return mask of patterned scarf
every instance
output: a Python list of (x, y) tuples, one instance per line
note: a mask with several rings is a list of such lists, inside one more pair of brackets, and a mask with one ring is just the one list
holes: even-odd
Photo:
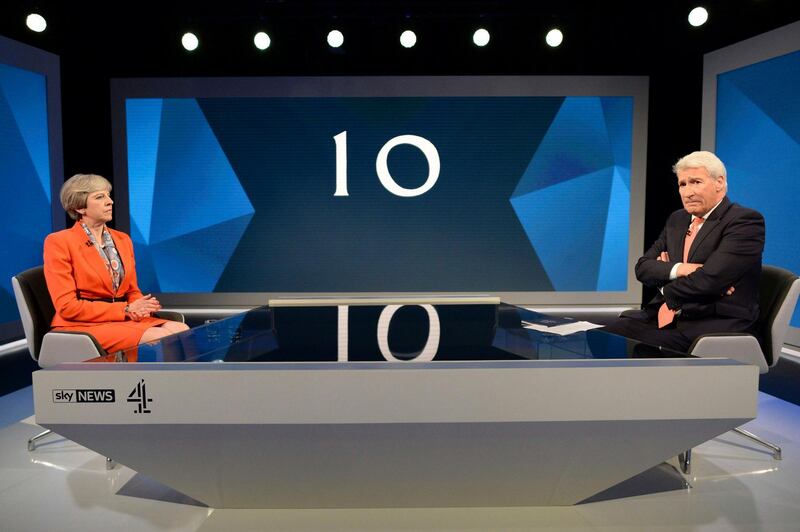
[(109, 233), (104, 226), (102, 234), (102, 244), (98, 243), (95, 237), (85, 223), (80, 223), (92, 243), (98, 251), (106, 266), (111, 276), (113, 291), (115, 295), (125, 274), (124, 267), (114, 243)]

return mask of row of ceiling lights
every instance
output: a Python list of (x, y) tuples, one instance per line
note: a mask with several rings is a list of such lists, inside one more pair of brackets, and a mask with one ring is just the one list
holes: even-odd
[[(704, 24), (708, 19), (708, 11), (702, 7), (696, 7), (688, 14), (688, 21), (693, 27), (698, 27)], [(46, 20), (40, 14), (32, 13), (26, 17), (26, 23), (29, 29), (36, 32), (43, 32), (47, 26)], [(484, 28), (478, 28), (473, 35), (473, 43), (480, 48), (488, 45), (491, 37), (489, 31)], [(181, 39), (182, 46), (188, 51), (193, 51), (199, 47), (199, 39), (193, 32), (186, 32)], [(552, 47), (557, 47), (563, 42), (563, 33), (557, 28), (552, 28), (545, 36), (546, 43)], [(260, 50), (267, 50), (271, 44), (271, 37), (265, 32), (257, 32), (254, 37), (253, 41), (256, 48)], [(340, 48), (344, 42), (344, 34), (338, 30), (331, 30), (327, 36), (327, 43), (332, 48)], [(405, 48), (411, 48), (416, 44), (417, 38), (415, 33), (411, 30), (406, 30), (401, 33), (399, 40), (401, 45)]]
[[(480, 48), (486, 46), (490, 40), (490, 33), (485, 28), (478, 28), (473, 35), (473, 43)], [(199, 44), (199, 39), (193, 32), (187, 32), (182, 36), (181, 41), (184, 48), (188, 51), (192, 51), (198, 48)], [(254, 35), (253, 41), (256, 48), (260, 50), (265, 50), (269, 48), (271, 44), (271, 37), (265, 32), (259, 32)], [(400, 44), (405, 48), (412, 48), (417, 43), (417, 35), (411, 30), (406, 30), (401, 33), (399, 40)], [(342, 32), (338, 30), (331, 30), (327, 36), (327, 43), (332, 48), (340, 48), (344, 43), (344, 36)], [(556, 47), (560, 45), (563, 40), (563, 34), (559, 29), (555, 28), (549, 31), (545, 37), (546, 43), (552, 47)]]

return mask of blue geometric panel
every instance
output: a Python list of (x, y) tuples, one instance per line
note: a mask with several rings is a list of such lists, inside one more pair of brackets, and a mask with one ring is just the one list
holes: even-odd
[(726, 73), (720, 77), (738, 89), (765, 115), (786, 132), (795, 141), (800, 142), (800, 82), (800, 51), (791, 53)]
[(0, 64), (0, 85), (29, 155), (41, 184), (42, 189), (50, 202), (50, 177), (46, 90), (46, 80), (43, 75), (18, 68)]
[[(629, 218), (630, 202), (629, 181), (630, 171), (625, 172), (621, 167), (614, 166), (613, 177), (603, 240), (603, 247), (598, 277), (597, 290), (602, 291), (627, 290), (627, 269), (619, 266), (627, 263), (629, 236)], [(627, 174), (628, 182), (624, 179)]]
[(608, 291), (623, 291), (627, 289), (631, 156), (632, 150), (632, 98), (571, 97), (566, 99), (520, 180), (510, 200), (515, 212), (552, 283), (555, 290)]
[[(730, 195), (732, 199), (760, 211), (765, 216), (766, 224), (765, 263), (781, 266), (800, 274), (800, 254), (797, 243), (797, 228), (800, 224), (800, 212), (797, 208), (797, 200), (800, 196), (800, 182), (797, 178), (797, 169), (800, 165), (800, 130), (796, 127), (800, 122), (800, 52), (720, 75), (718, 79), (716, 147), (717, 153), (727, 166)], [(752, 88), (760, 84), (771, 96), (767, 101)], [(800, 309), (797, 309), (792, 320), (792, 326), (800, 326)]]
[(237, 177), (195, 99), (172, 99), (163, 103), (156, 182), (149, 242), (152, 244), (223, 222), (255, 211), (240, 184)]
[(603, 239), (599, 237), (604, 233), (613, 175), (613, 167), (608, 167), (524, 195), (512, 198), (511, 202), (518, 217), (548, 276), (556, 290), (593, 291), (597, 289), (599, 269), (603, 248)]
[(126, 103), (128, 156), (129, 172), (129, 195), (131, 199), (131, 213), (132, 223), (136, 224), (144, 242), (149, 242), (150, 228), (158, 149), (159, 135), (161, 123), (162, 99), (128, 99)]
[(613, 159), (622, 182), (628, 191), (630, 190), (630, 172), (632, 153), (632, 125), (633, 99), (629, 97), (618, 97), (616, 98), (600, 98), (604, 114), (605, 123)]
[(566, 98), (519, 182), (512, 196), (514, 197), (607, 167), (613, 166), (615, 162), (600, 98), (594, 97), (571, 97)]
[(156, 273), (152, 258), (151, 247), (145, 243), (145, 239), (134, 218), (131, 215), (131, 231), (130, 235), (135, 247), (135, 254), (137, 279), (139, 287), (146, 292), (162, 292)]
[(212, 291), (253, 215), (254, 209), (195, 99), (148, 100), (129, 100), (126, 109), (129, 117), (127, 135), (129, 147), (135, 149), (135, 157), (129, 154), (129, 160), (137, 160), (129, 166), (132, 237), (135, 241), (141, 286), (164, 291)]
[[(228, 221), (169, 239), (150, 246), (151, 257), (153, 266), (158, 275), (160, 290), (167, 292), (212, 292), (222, 272), (238, 243), (238, 236), (244, 233), (252, 217), (251, 213)], [(230, 235), (237, 235), (235, 239)]]
[(5, 65), (0, 65), (0, 169), (6, 180), (5, 194), (0, 195), (0, 224), (3, 228), (2, 246), (5, 251), (0, 266), (0, 322), (7, 322), (19, 319), (10, 281), (11, 277), (23, 270), (42, 263), (42, 243), (47, 234), (52, 231), (50, 196), (49, 143), (47, 133), (47, 109), (44, 76)]

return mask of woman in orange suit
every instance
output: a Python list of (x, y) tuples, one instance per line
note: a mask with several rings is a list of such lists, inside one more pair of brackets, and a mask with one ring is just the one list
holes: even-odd
[(188, 329), (183, 323), (152, 317), (162, 306), (152, 295), (143, 295), (137, 284), (132, 241), (126, 234), (106, 227), (112, 216), (111, 184), (101, 176), (89, 174), (77, 174), (66, 181), (61, 189), (60, 198), (63, 207), (70, 217), (76, 221), (72, 228), (49, 234), (44, 243), (44, 272), (47, 284), (56, 312), (51, 324), (54, 330), (78, 331), (90, 333), (108, 353), (161, 338)]

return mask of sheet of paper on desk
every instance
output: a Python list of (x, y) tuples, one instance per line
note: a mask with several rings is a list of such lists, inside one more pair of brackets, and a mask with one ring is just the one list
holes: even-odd
[(560, 335), (567, 335), (602, 327), (603, 325), (596, 324), (585, 321), (580, 321), (564, 324), (549, 327), (534, 323), (527, 322), (523, 320), (522, 323), (523, 327), (527, 329), (531, 329), (543, 332)]
[(546, 327), (552, 327), (560, 325), (575, 323), (576, 320), (566, 317), (560, 317), (548, 315), (533, 311), (527, 311), (521, 317), (521, 321), (525, 324), (531, 324)]

